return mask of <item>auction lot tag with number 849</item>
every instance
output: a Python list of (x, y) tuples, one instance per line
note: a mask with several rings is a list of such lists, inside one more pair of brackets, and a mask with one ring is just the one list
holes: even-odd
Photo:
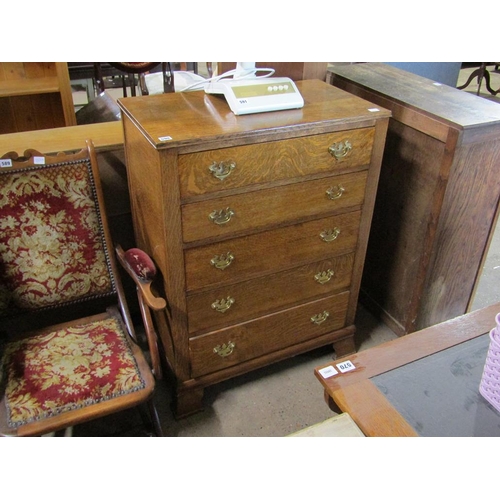
[[(319, 372), (323, 378), (329, 378), (338, 374), (338, 371), (331, 365), (323, 368), (319, 370)], [(354, 364), (349, 360), (338, 364), (336, 364), (336, 368), (342, 373), (344, 373), (355, 369)]]

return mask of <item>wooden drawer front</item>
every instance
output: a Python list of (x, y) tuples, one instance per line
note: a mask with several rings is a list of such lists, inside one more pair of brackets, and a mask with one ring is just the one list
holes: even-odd
[(243, 282), (224, 286), (205, 292), (193, 294), (187, 297), (188, 322), (190, 334), (198, 331), (219, 328), (288, 307), (347, 289), (351, 281), (354, 253), (316, 263), (310, 264), (293, 269)]
[(337, 210), (363, 205), (367, 171), (357, 173), (330, 177), (318, 180), (294, 184), (210, 200), (186, 205), (182, 207), (183, 238), (186, 243), (203, 239), (224, 236), (243, 231), (271, 227), (277, 224), (281, 225), (305, 218), (331, 213)]
[[(325, 334), (345, 326), (346, 314), (349, 296), (349, 291), (274, 314), (230, 328), (189, 339), (191, 359), (191, 377), (196, 377), (217, 371), (267, 354), (281, 349)], [(313, 317), (319, 324), (312, 322)]]
[[(342, 170), (370, 164), (374, 133), (374, 128), (365, 128), (266, 143), (242, 146), (183, 155), (179, 157), (181, 198), (188, 198), (192, 196), (250, 185), (300, 177), (311, 174)], [(329, 147), (336, 144), (341, 150), (346, 140), (353, 148), (337, 152), (338, 158), (329, 153)]]
[[(242, 281), (259, 276), (276, 272), (354, 251), (357, 244), (361, 211), (356, 211), (268, 231), (264, 234), (260, 233), (194, 248), (185, 251), (186, 285), (188, 292), (203, 288)], [(333, 241), (325, 241), (321, 235), (331, 233), (335, 235), (336, 228), (339, 232)]]

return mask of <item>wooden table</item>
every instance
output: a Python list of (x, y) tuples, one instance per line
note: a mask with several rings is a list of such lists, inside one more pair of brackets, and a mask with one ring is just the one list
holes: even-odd
[[(335, 412), (348, 412), (366, 436), (472, 435), (497, 435), (500, 424), (500, 414), (483, 399), (478, 390), (489, 341), (488, 333), (495, 325), (495, 316), (500, 310), (500, 303), (487, 307), (394, 340), (316, 368), (315, 375), (324, 387), (326, 401)], [(340, 368), (349, 364), (355, 366), (352, 370), (341, 373)], [(328, 377), (328, 373), (332, 367), (339, 373)], [(447, 430), (435, 430), (444, 424)], [(426, 413), (419, 420), (418, 411)], [(407, 380), (407, 391), (401, 385)], [(459, 407), (461, 411), (453, 411), (453, 407)]]

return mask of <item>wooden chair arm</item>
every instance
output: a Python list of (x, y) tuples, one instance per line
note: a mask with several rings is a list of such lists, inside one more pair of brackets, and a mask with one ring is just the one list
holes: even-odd
[(141, 293), (147, 305), (152, 309), (158, 311), (166, 308), (166, 302), (163, 298), (155, 296), (151, 290), (152, 281), (156, 273), (156, 268), (151, 258), (146, 253), (139, 249), (131, 249), (126, 252), (118, 245), (116, 248), (118, 259), (124, 268), (133, 280)]
[(162, 377), (162, 369), (158, 345), (158, 338), (151, 315), (150, 309), (146, 304), (143, 296), (138, 287), (137, 292), (138, 300), (143, 321), (151, 358), (152, 371), (159, 381)]
[(116, 253), (120, 263), (136, 284), (137, 293), (140, 310), (144, 325), (151, 358), (152, 371), (157, 379), (162, 379), (162, 370), (158, 346), (158, 337), (154, 325), (150, 309), (160, 311), (166, 307), (166, 302), (163, 298), (154, 296), (150, 288), (152, 281), (156, 273), (156, 268), (152, 260), (146, 253), (139, 249), (131, 249), (126, 252), (118, 245), (116, 248)]

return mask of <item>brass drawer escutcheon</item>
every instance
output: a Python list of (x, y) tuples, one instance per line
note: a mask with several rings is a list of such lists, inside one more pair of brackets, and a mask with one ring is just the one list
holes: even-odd
[(345, 188), (340, 184), (339, 185), (331, 187), (326, 191), (327, 197), (331, 200), (339, 199), (343, 194), (345, 192)]
[(209, 218), (211, 221), (218, 225), (223, 225), (229, 222), (231, 219), (235, 214), (235, 213), (231, 208), (227, 207), (226, 209), (216, 210), (210, 213)]
[(232, 354), (235, 347), (235, 344), (231, 341), (230, 340), (227, 344), (217, 345), (217, 346), (213, 348), (213, 352), (218, 355), (222, 357), (226, 357)]
[(221, 299), (217, 300), (211, 304), (212, 309), (216, 311), (221, 313), (225, 313), (234, 303), (235, 299), (229, 296), (225, 299)]
[(231, 160), (227, 161), (223, 161), (219, 162), (214, 161), (212, 165), (209, 166), (209, 170), (214, 177), (222, 181), (229, 176), (236, 166), (235, 162)]
[(345, 140), (338, 143), (334, 143), (328, 148), (328, 152), (336, 159), (341, 159), (345, 157), (350, 153), (352, 149), (352, 145), (349, 140)]
[(326, 242), (331, 242), (337, 239), (341, 232), (339, 228), (335, 227), (334, 229), (330, 229), (322, 231), (320, 234), (321, 239)]
[(225, 255), (223, 254), (214, 256), (210, 261), (211, 265), (218, 269), (223, 270), (228, 267), (232, 263), (234, 259), (234, 255), (230, 252), (229, 252)]
[(312, 322), (317, 325), (319, 325), (326, 321), (329, 316), (329, 314), (326, 310), (321, 313), (315, 315), (311, 317), (311, 322)]
[(317, 273), (314, 277), (314, 279), (320, 284), (324, 284), (330, 281), (331, 279), (334, 275), (334, 271), (330, 269), (326, 270), (328, 271), (324, 271)]

